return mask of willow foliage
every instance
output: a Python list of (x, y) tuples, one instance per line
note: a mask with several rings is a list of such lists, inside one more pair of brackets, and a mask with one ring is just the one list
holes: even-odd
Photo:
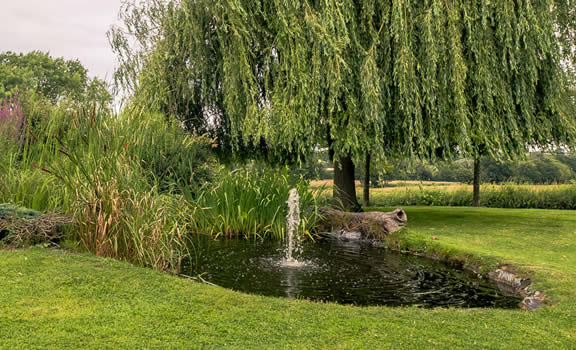
[(183, 0), (166, 3), (155, 0), (139, 6), (127, 4), (124, 9), (125, 28), (113, 30), (109, 37), (123, 64), (117, 74), (117, 80), (148, 104), (154, 104), (186, 122), (191, 129), (202, 132), (213, 131), (237, 147), (265, 144), (271, 148), (304, 156), (328, 140), (337, 157), (362, 154), (440, 156), (484, 153), (496, 157), (509, 157), (524, 151), (530, 146), (574, 143), (574, 117), (557, 106), (565, 88), (566, 74), (574, 65), (576, 2), (572, 0), (421, 0), (417, 1), (401, 0)]

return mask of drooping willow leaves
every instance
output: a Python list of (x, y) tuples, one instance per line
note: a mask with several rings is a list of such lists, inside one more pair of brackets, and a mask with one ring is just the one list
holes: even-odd
[(195, 132), (211, 132), (223, 142), (239, 149), (248, 145), (264, 145), (271, 152), (304, 156), (328, 140), (336, 158), (349, 155), (359, 157), (369, 151), (374, 155), (397, 156), (447, 157), (483, 153), (495, 157), (511, 157), (533, 146), (574, 144), (574, 116), (567, 112), (564, 94), (568, 75), (575, 63), (576, 2), (572, 0), (421, 0), (417, 1), (401, 0), (183, 0), (166, 3), (156, 0), (138, 6), (127, 4), (124, 8), (125, 29), (111, 31), (111, 41), (123, 64), (117, 73), (118, 82), (133, 91), (137, 100), (159, 108), (181, 120)]

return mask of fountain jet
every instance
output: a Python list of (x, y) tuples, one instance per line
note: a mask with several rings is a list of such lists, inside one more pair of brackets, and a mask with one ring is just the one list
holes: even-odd
[(291, 189), (289, 193), (289, 198), (287, 202), (288, 206), (288, 213), (286, 217), (287, 235), (287, 242), (286, 255), (282, 265), (285, 266), (296, 267), (304, 265), (299, 262), (293, 257), (293, 253), (298, 250), (298, 240), (295, 236), (300, 224), (300, 210), (299, 205), (300, 197), (296, 189)]

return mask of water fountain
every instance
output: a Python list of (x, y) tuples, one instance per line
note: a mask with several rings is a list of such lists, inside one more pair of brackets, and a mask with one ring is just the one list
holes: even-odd
[(300, 241), (298, 234), (300, 223), (300, 197), (296, 189), (292, 189), (287, 200), (288, 212), (286, 218), (286, 242), (238, 240), (206, 240), (196, 256), (190, 275), (204, 274), (206, 280), (223, 287), (256, 294), (294, 298), (304, 298), (326, 302), (336, 302), (345, 304), (438, 307), (487, 307), (516, 308), (521, 299), (503, 294), (489, 281), (479, 279), (474, 274), (459, 270), (439, 262), (381, 249), (365, 241), (349, 241), (338, 239), (312, 241)]
[(299, 205), (300, 197), (296, 189), (291, 189), (289, 193), (289, 198), (287, 202), (288, 208), (288, 212), (286, 218), (287, 239), (285, 257), (282, 262), (281, 266), (288, 267), (300, 267), (306, 265), (302, 262), (300, 262), (294, 258), (293, 253), (299, 251), (299, 240), (296, 234), (300, 224), (300, 210)]

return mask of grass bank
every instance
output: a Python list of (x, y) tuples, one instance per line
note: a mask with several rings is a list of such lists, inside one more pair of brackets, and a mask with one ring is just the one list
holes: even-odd
[(258, 348), (346, 348), (355, 349), (451, 348), (570, 349), (576, 347), (576, 218), (572, 212), (548, 210), (520, 210), (406, 207), (410, 226), (395, 238), (407, 246), (434, 249), (458, 256), (485, 256), (487, 263), (502, 262), (514, 264), (530, 273), (538, 288), (544, 290), (551, 300), (549, 307), (531, 313), (515, 310), (478, 309), (473, 310), (370, 307), (363, 308), (247, 295), (182, 279), (117, 261), (61, 251), (38, 249), (0, 252), (0, 348), (197, 348), (201, 347)]

